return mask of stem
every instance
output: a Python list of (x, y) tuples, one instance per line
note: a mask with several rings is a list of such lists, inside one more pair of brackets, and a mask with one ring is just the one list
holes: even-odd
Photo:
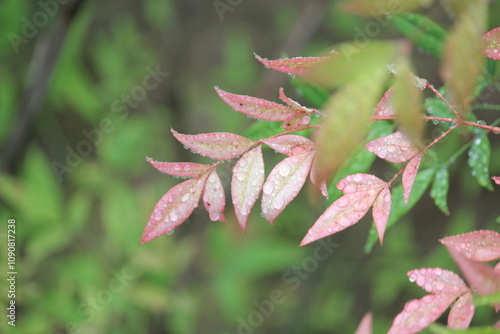
[(482, 128), (491, 131), (495, 133), (500, 133), (500, 127), (493, 126), (489, 126), (484, 124), (475, 123), (475, 122), (466, 121), (462, 121), (462, 124), (469, 125), (467, 126), (472, 126)]
[(458, 127), (455, 126), (450, 128), (445, 132), (438, 137), (432, 142), (427, 146), (425, 147), (423, 151), (424, 153), (429, 149), (436, 144), (446, 136), (452, 131)]
[(402, 168), (393, 176), (393, 178), (388, 182), (389, 186), (390, 186), (395, 179), (403, 172), (406, 167), (406, 166)]
[(486, 104), (479, 104), (472, 106), (472, 109), (475, 110), (481, 109), (483, 110), (487, 110), (500, 111), (500, 105)]
[(432, 85), (427, 82), (426, 87), (427, 88), (431, 89), (437, 97), (443, 101), (453, 113), (459, 121), (458, 123), (461, 123), (462, 118), (449, 102), (444, 98), (440, 92), (435, 89)]

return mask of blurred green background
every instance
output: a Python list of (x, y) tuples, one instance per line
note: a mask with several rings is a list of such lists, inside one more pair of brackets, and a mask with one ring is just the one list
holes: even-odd
[[(229, 223), (211, 222), (201, 206), (174, 233), (140, 246), (139, 241), (153, 207), (164, 193), (180, 181), (155, 171), (145, 160), (146, 155), (161, 161), (208, 161), (189, 152), (172, 139), (170, 128), (189, 134), (220, 131), (242, 133), (252, 122), (223, 103), (214, 92), (213, 85), (237, 94), (247, 94), (277, 101), (278, 87), (285, 87), (291, 97), (307, 104), (292, 87), (287, 75), (262, 68), (252, 54), (270, 58), (313, 55), (336, 42), (360, 38), (366, 20), (342, 13), (336, 1), (229, 0), (215, 1), (176, 0), (40, 1), (2, 0), (0, 4), (0, 145), (3, 149), (0, 182), (0, 220), (3, 227), (11, 217), (17, 220), (17, 316), (15, 329), (7, 325), (4, 314), (0, 326), (0, 333), (352, 333), (366, 311), (374, 311), (376, 333), (385, 333), (406, 300), (423, 296), (424, 292), (408, 282), (405, 272), (415, 268), (440, 266), (453, 270), (457, 269), (437, 238), (481, 227), (497, 228), (499, 193), (481, 189), (463, 166), (465, 156), (451, 167), (450, 217), (443, 215), (427, 196), (387, 234), (383, 248), (377, 245), (370, 255), (363, 251), (370, 224), (369, 218), (329, 240), (299, 248), (299, 241), (326, 206), (306, 187), (277, 220), (274, 229), (254, 209), (245, 235), (239, 228), (230, 205), (225, 208)], [(439, 85), (436, 60), (417, 52), (414, 58), (420, 75)], [(425, 12), (446, 27), (451, 22), (440, 6), (433, 6)], [(493, 316), (489, 309), (478, 309), (473, 324), (490, 324)], [(463, 143), (459, 135), (446, 142), (443, 149), (450, 155)], [(218, 168), (228, 195), (231, 163)], [(267, 171), (283, 157), (267, 151), (265, 157)], [(379, 38), (400, 38), (393, 26), (384, 27)], [(491, 175), (500, 175), (500, 159), (492, 158)], [(8, 300), (2, 284), (0, 304), (4, 311)], [(493, 157), (500, 156), (497, 138), (493, 138)], [(6, 228), (0, 230), (2, 249), (6, 249)], [(492, 15), (489, 26), (500, 26), (500, 18)], [(2, 250), (1, 263), (6, 263), (6, 251)], [(498, 1), (491, 13), (500, 13)]]

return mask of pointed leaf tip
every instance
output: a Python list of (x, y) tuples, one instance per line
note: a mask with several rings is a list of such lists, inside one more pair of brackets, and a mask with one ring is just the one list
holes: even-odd
[(404, 194), (405, 204), (408, 204), (410, 193), (412, 189), (416, 176), (418, 172), (422, 156), (422, 154), (417, 154), (411, 159), (405, 167), (403, 173), (402, 180), (404, 190)]
[(175, 176), (184, 177), (191, 177), (199, 175), (208, 171), (212, 167), (208, 165), (201, 164), (195, 163), (187, 163), (183, 162), (177, 163), (159, 162), (147, 157), (147, 161), (155, 168), (161, 172), (167, 174)]
[(439, 241), (448, 247), (448, 248), (470, 260), (482, 262), (494, 261), (500, 259), (500, 234), (494, 231), (486, 230), (479, 230), (463, 234), (447, 237), (439, 240)]
[(206, 180), (207, 174), (190, 179), (179, 184), (170, 189), (160, 200), (155, 207), (141, 238), (141, 245), (153, 239), (172, 231), (189, 217), (199, 202), (204, 185)]
[(469, 289), (462, 279), (456, 273), (440, 268), (425, 268), (409, 271), (407, 274), (411, 282), (414, 282), (428, 292), (436, 294), (443, 293), (455, 296), (456, 299), (460, 295), (469, 291)]
[(272, 121), (288, 121), (303, 115), (304, 111), (266, 100), (250, 96), (233, 94), (226, 92), (216, 87), (215, 89), (220, 98), (236, 111), (261, 120)]
[(214, 167), (212, 171), (208, 176), (203, 193), (203, 199), (204, 205), (212, 221), (221, 221), (225, 223), (226, 219), (224, 215), (225, 203), (225, 198), (224, 189), (222, 185), (221, 181)]
[(331, 58), (329, 57), (300, 57), (284, 59), (272, 60), (268, 60), (261, 57), (256, 54), (254, 54), (257, 60), (262, 63), (265, 67), (290, 74), (301, 75), (308, 69), (325, 61)]
[(242, 154), (257, 144), (258, 143), (245, 137), (235, 134), (222, 132), (191, 135), (181, 134), (173, 130), (171, 130), (175, 138), (188, 148), (204, 156), (218, 160), (227, 160), (232, 159)]
[(371, 312), (369, 312), (365, 314), (365, 315), (360, 322), (360, 323), (354, 334), (372, 334), (372, 328), (373, 316)]

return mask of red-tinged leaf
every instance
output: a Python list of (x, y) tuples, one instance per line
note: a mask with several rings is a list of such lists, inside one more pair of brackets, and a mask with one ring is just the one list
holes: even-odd
[(202, 164), (194, 163), (177, 163), (159, 162), (147, 157), (146, 160), (154, 167), (161, 172), (171, 175), (175, 176), (184, 177), (191, 177), (199, 175), (208, 171), (212, 166)]
[(483, 37), (487, 44), (485, 50), (484, 49), (484, 54), (488, 57), (495, 60), (500, 60), (500, 27), (496, 27), (498, 28), (493, 29), (486, 33)]
[(493, 268), (485, 264), (475, 261), (470, 260), (458, 253), (453, 248), (447, 247), (454, 260), (457, 264), (466, 280), (473, 289), (480, 295), (485, 295), (499, 291), (500, 291), (500, 273), (495, 272)]
[(270, 60), (264, 59), (259, 56), (255, 54), (256, 59), (262, 63), (266, 68), (270, 68), (279, 71), (291, 74), (301, 75), (308, 69), (331, 58), (329, 57), (299, 57), (286, 59)]
[(224, 215), (225, 203), (225, 198), (224, 189), (222, 185), (221, 181), (214, 167), (214, 169), (209, 175), (206, 182), (203, 194), (203, 199), (204, 205), (212, 221), (217, 221), (217, 220), (225, 222), (226, 220)]
[(402, 163), (412, 158), (419, 153), (418, 149), (406, 135), (399, 131), (397, 132), (368, 142), (365, 146), (365, 148), (379, 157), (393, 163)]
[(375, 201), (373, 205), (372, 212), (373, 217), (376, 228), (379, 236), (379, 240), (382, 245), (383, 239), (387, 223), (390, 213), (392, 201), (391, 194), (389, 187), (386, 187), (380, 192)]
[(281, 135), (283, 136), (269, 137), (271, 138), (262, 139), (263, 144), (264, 143), (276, 151), (276, 152), (290, 156), (297, 155), (305, 152), (314, 150), (316, 146), (314, 142), (307, 138), (302, 136), (296, 135)]
[(192, 135), (180, 134), (172, 129), (173, 136), (184, 145), (194, 151), (204, 156), (218, 160), (225, 160), (232, 159), (240, 155), (250, 149), (258, 143), (237, 134), (223, 132)]
[(279, 90), (279, 96), (282, 101), (287, 104), (291, 107), (298, 110), (302, 111), (305, 113), (312, 113), (317, 111), (314, 109), (307, 108), (301, 105), (297, 102), (286, 96), (282, 87)]
[(275, 166), (268, 177), (263, 187), (262, 208), (262, 212), (265, 219), (272, 224), (276, 218), (283, 210), (297, 195), (304, 184), (311, 167), (312, 162), (316, 152), (306, 152), (301, 154), (288, 157)]
[(500, 185), (500, 176), (493, 176), (492, 178), (494, 182), (498, 185)]
[(292, 119), (302, 115), (304, 112), (280, 104), (262, 99), (243, 95), (238, 95), (229, 93), (222, 90), (215, 86), (216, 91), (221, 98), (225, 102), (235, 110), (255, 118), (268, 121), (284, 121)]
[(402, 181), (404, 192), (405, 203), (408, 204), (409, 196), (415, 180), (419, 167), (422, 156), (422, 154), (417, 154), (411, 159), (405, 167), (403, 172)]
[(368, 312), (362, 319), (357, 329), (356, 330), (355, 334), (372, 334), (372, 328), (373, 316), (371, 312)]
[(469, 291), (469, 289), (462, 279), (456, 274), (448, 270), (437, 268), (426, 268), (422, 269), (418, 269), (407, 272), (410, 281), (414, 282), (428, 292), (437, 294), (441, 293), (455, 296), (455, 298)]
[(246, 153), (240, 158), (233, 169), (231, 188), (232, 199), (238, 221), (243, 231), (245, 231), (249, 214), (259, 196), (264, 180), (264, 162), (262, 154), (262, 146), (260, 145)]
[(312, 167), (310, 173), (310, 179), (313, 184), (318, 187), (324, 197), (328, 198), (329, 197), (328, 193), (327, 184), (325, 179), (320, 179), (316, 172), (317, 170), (314, 166), (316, 159), (314, 159)]
[(446, 294), (434, 294), (432, 295), (427, 295), (420, 299), (410, 301), (406, 303), (403, 311), (397, 315), (388, 333), (389, 334), (411, 334), (416, 333), (424, 329), (440, 317), (456, 297)]
[(468, 292), (461, 296), (455, 303), (451, 309), (448, 318), (448, 326), (453, 329), (467, 329), (471, 323), (474, 313), (475, 309), (473, 301), (472, 293)]
[(389, 88), (384, 94), (376, 106), (374, 112), (374, 117), (377, 118), (396, 117), (396, 113), (392, 106), (390, 102), (392, 93), (392, 88)]
[(311, 114), (309, 113), (303, 113), (298, 116), (290, 120), (284, 121), (281, 127), (282, 128), (288, 131), (289, 130), (296, 129), (308, 126), (310, 122), (311, 118)]
[(337, 183), (336, 187), (340, 190), (345, 194), (351, 194), (357, 192), (369, 192), (370, 195), (375, 197), (383, 188), (388, 186), (387, 182), (384, 181), (373, 175), (369, 174), (358, 173), (356, 174), (349, 175)]
[(358, 222), (367, 212), (373, 203), (378, 193), (372, 194), (369, 190), (346, 194), (338, 199), (323, 213), (309, 230), (307, 234), (302, 241), (300, 247), (317, 240), (328, 236), (343, 230)]
[(207, 178), (207, 173), (198, 177), (192, 178), (177, 185), (170, 189), (160, 200), (155, 207), (148, 223), (141, 238), (141, 245), (153, 239), (172, 231), (189, 217), (198, 204)]
[(484, 262), (492, 261), (500, 259), (500, 234), (496, 232), (488, 230), (480, 230), (448, 237), (439, 240), (450, 249), (452, 249), (459, 254), (470, 260)]

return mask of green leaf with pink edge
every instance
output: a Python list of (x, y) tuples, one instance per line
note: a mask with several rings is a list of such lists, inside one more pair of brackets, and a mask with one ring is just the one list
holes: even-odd
[(203, 164), (182, 162), (178, 163), (158, 162), (148, 157), (145, 159), (154, 167), (161, 172), (167, 174), (175, 176), (184, 177), (192, 177), (206, 172), (213, 167), (212, 166)]
[(267, 68), (268, 68), (283, 72), (296, 75), (302, 75), (306, 70), (323, 62), (329, 59), (329, 57), (300, 57), (284, 59), (273, 60), (269, 60), (262, 58), (258, 55), (254, 54), (257, 60), (263, 64)]

